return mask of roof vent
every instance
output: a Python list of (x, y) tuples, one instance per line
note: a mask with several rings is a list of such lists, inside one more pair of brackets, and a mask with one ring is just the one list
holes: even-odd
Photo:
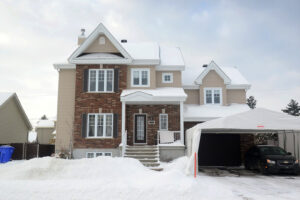
[(121, 43), (127, 43), (127, 39), (123, 39), (122, 38)]
[(205, 68), (209, 65), (205, 64), (204, 63), (203, 68)]

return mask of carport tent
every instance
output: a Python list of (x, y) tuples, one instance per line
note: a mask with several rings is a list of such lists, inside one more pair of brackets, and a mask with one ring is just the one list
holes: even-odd
[(197, 156), (193, 156), (198, 153), (201, 136), (201, 133), (224, 133), (241, 134), (272, 133), (276, 133), (283, 134), (284, 136), (289, 134), (293, 135), (294, 141), (294, 152), (295, 156), (299, 159), (300, 149), (300, 118), (266, 109), (262, 108), (257, 108), (252, 110), (233, 115), (226, 117), (213, 120), (202, 123), (195, 126), (191, 128), (186, 131), (186, 137), (187, 155), (190, 157), (186, 172), (189, 174), (194, 174), (194, 167), (198, 167), (198, 163)]

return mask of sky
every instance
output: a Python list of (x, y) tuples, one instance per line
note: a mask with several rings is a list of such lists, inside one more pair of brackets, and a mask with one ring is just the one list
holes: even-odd
[(257, 100), (257, 107), (263, 107), (278, 111), (285, 107), (292, 98), (300, 102), (300, 66), (299, 62), (300, 54), (300, 1), (294, 0), (237, 1), (233, 0), (213, 1), (215, 0), (204, 1), (162, 0), (158, 1), (130, 0), (126, 1), (108, 0), (17, 0), (0, 0), (0, 91), (16, 92), (29, 118), (34, 121), (45, 114), (52, 119), (56, 116), (57, 110), (58, 73), (53, 67), (53, 63), (65, 62), (77, 46), (77, 39), (81, 28), (85, 28), (88, 35), (101, 22), (119, 39), (126, 39), (130, 42), (138, 42), (153, 41), (167, 45), (180, 47), (182, 51), (187, 67), (201, 67), (213, 60), (220, 66), (228, 67), (232, 66), (237, 67), (252, 85), (251, 89), (247, 92), (247, 96), (253, 95)]

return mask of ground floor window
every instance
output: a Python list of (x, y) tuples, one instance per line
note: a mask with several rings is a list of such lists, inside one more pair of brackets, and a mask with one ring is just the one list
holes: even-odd
[(88, 152), (86, 155), (87, 158), (93, 158), (101, 156), (110, 156), (111, 158), (112, 154), (111, 152)]
[(160, 130), (168, 130), (168, 114), (160, 114), (159, 117), (159, 126)]
[(113, 114), (109, 113), (104, 113), (106, 114), (88, 114), (88, 120), (87, 133), (88, 133), (87, 137), (90, 138), (112, 138), (113, 134)]

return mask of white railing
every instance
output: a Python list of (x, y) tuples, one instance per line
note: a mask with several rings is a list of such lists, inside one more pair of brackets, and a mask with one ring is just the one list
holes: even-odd
[[(180, 131), (158, 131), (157, 134), (157, 144), (165, 144), (172, 143), (176, 141), (180, 141), (181, 140), (180, 135)], [(165, 133), (163, 132), (168, 132), (172, 134), (173, 134), (172, 140), (171, 138), (170, 141), (165, 142), (161, 143), (160, 138), (161, 134)]]
[(123, 158), (125, 154), (125, 150), (127, 145), (127, 129), (126, 131), (122, 133), (122, 156)]

